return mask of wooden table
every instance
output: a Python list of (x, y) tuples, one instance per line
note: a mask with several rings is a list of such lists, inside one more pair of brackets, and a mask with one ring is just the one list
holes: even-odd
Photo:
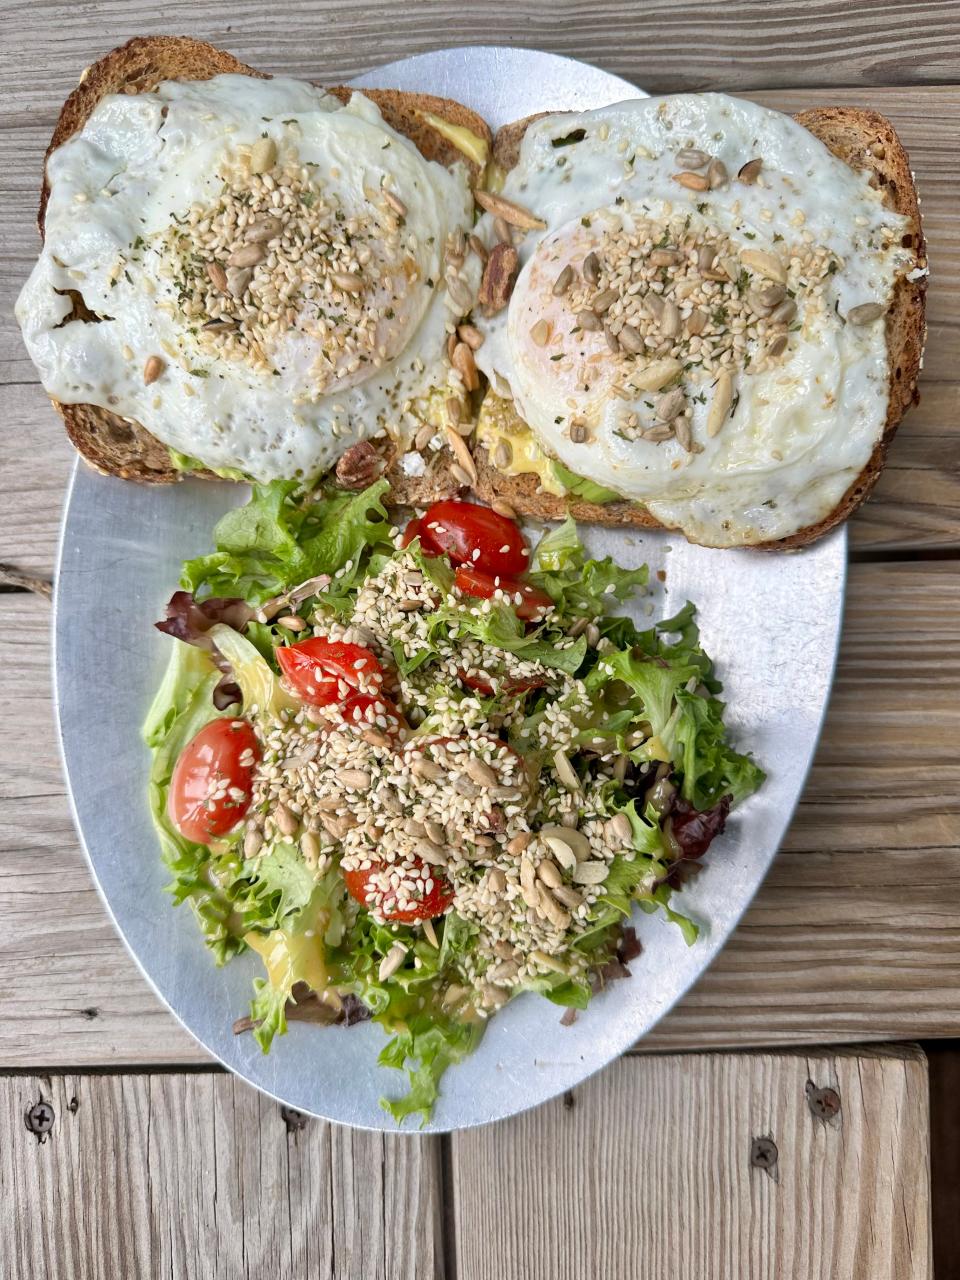
[[(125, 1249), (131, 1274), (194, 1275), (189, 1259), (220, 1257), (224, 1275), (259, 1274), (255, 1259), (275, 1258), (275, 1274), (399, 1275), (416, 1274), (612, 1276), (645, 1238), (683, 1243), (674, 1275), (751, 1275), (925, 1275), (925, 1069), (917, 1053), (746, 1055), (746, 1048), (960, 1036), (960, 783), (958, 519), (960, 515), (960, 223), (955, 214), (960, 103), (960, 12), (954, 2), (714, 4), (447, 3), (372, 5), (353, 0), (255, 6), (207, 0), (155, 8), (134, 3), (3, 4), (0, 136), (0, 561), (43, 579), (52, 572), (61, 500), (73, 456), (20, 342), (11, 307), (36, 251), (34, 218), (41, 159), (57, 109), (85, 64), (142, 30), (199, 33), (262, 68), (334, 82), (384, 60), (450, 44), (497, 42), (540, 46), (595, 62), (652, 90), (720, 88), (788, 110), (838, 101), (871, 105), (891, 116), (910, 151), (921, 193), (930, 255), (929, 336), (921, 406), (906, 419), (875, 497), (852, 523), (848, 609), (833, 701), (805, 798), (767, 881), (718, 962), (642, 1046), (645, 1051), (738, 1050), (714, 1057), (631, 1057), (577, 1091), (572, 1110), (562, 1100), (510, 1125), (429, 1144), (350, 1133), (288, 1117), (220, 1073), (153, 997), (111, 929), (75, 841), (57, 758), (50, 705), (47, 601), (22, 589), (0, 592), (0, 1021), (0, 1070), (27, 1073), (0, 1078), (0, 1203), (10, 1187), (60, 1221), (70, 1249), (55, 1260), (50, 1232), (0, 1230), (0, 1275), (96, 1275), (96, 1249)], [(117, 1157), (121, 1176), (104, 1191), (107, 1205), (136, 1188), (140, 1216), (121, 1218), (74, 1203), (98, 1171), (77, 1137), (86, 1108), (97, 1109), (100, 1158)], [(830, 1126), (814, 1127), (802, 1096), (806, 1079), (835, 1083), (849, 1109), (843, 1143), (832, 1149)], [(19, 1122), (24, 1102), (44, 1095), (55, 1111), (60, 1163)], [(770, 1130), (796, 1137), (780, 1154), (780, 1183), (748, 1164), (749, 1141)], [(851, 1217), (837, 1208), (849, 1157), (878, 1151), (883, 1147)], [(194, 1239), (163, 1218), (163, 1203), (174, 1190), (194, 1202)], [(801, 1240), (788, 1209), (816, 1190), (815, 1235)], [(258, 1180), (287, 1207), (260, 1222), (247, 1201)], [(704, 1185), (701, 1145), (731, 1155)], [(636, 1275), (664, 1276), (668, 1257), (648, 1249)], [(306, 1201), (322, 1204), (327, 1233), (313, 1231)], [(653, 1199), (631, 1184), (640, 1159)], [(646, 1098), (676, 1119), (660, 1130)], [(630, 1221), (610, 1242), (603, 1223)], [(684, 1081), (705, 1100), (693, 1108)], [(470, 1198), (485, 1183), (493, 1199)]]

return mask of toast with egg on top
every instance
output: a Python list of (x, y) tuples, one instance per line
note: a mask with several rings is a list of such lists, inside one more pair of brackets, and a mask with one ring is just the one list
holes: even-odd
[[(870, 172), (870, 185), (881, 190), (884, 205), (908, 220), (903, 242), (915, 253), (915, 269), (897, 277), (885, 319), (886, 362), (888, 393), (885, 418), (866, 464), (827, 515), (780, 538), (751, 540), (753, 547), (791, 548), (805, 545), (846, 519), (868, 496), (879, 477), (890, 442), (906, 409), (916, 400), (924, 334), (924, 298), (926, 283), (926, 258), (916, 189), (906, 153), (891, 123), (873, 111), (844, 107), (807, 110), (794, 118), (849, 167)], [(550, 450), (542, 447), (519, 415), (509, 395), (497, 395), (491, 387), (482, 404), (473, 448), (478, 477), (474, 492), (484, 501), (505, 503), (521, 516), (555, 520), (569, 513), (576, 519), (614, 525), (654, 528), (665, 527), (641, 502), (621, 500), (614, 491), (599, 494), (600, 501), (589, 501), (558, 482)], [(530, 125), (544, 117), (537, 115), (502, 128), (495, 138), (493, 156), (494, 168), (507, 175), (519, 161), (523, 140)], [(513, 229), (512, 238), (521, 245), (525, 234)], [(492, 458), (503, 441), (508, 446), (500, 451), (498, 467)], [(556, 117), (562, 134), (563, 112)]]
[[(54, 151), (81, 130), (95, 108), (106, 95), (147, 93), (162, 81), (203, 81), (228, 72), (265, 80), (270, 77), (209, 44), (192, 38), (158, 36), (133, 39), (89, 67), (63, 106), (46, 154), (47, 162)], [(365, 90), (363, 96), (375, 102), (385, 124), (411, 141), (425, 159), (449, 168), (456, 164), (466, 164), (471, 185), (481, 181), (492, 136), (487, 124), (474, 112), (452, 100), (425, 94), (388, 90)], [(65, 423), (69, 437), (87, 462), (103, 473), (148, 483), (172, 483), (184, 477), (184, 467), (175, 465), (171, 449), (138, 422), (97, 404), (61, 403), (51, 396)], [(400, 496), (410, 501), (420, 500), (420, 490), (433, 482), (399, 473), (395, 477)], [(40, 234), (44, 236), (50, 192), (45, 164), (38, 219)], [(67, 318), (85, 318), (95, 323), (97, 317), (86, 311), (79, 291), (70, 291), (75, 310)], [(354, 91), (338, 85), (327, 91), (346, 105)], [(207, 479), (221, 478), (202, 465), (193, 465), (188, 473)]]

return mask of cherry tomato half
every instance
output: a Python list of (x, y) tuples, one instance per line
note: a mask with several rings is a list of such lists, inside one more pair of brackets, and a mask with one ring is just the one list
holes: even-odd
[[(510, 602), (519, 618), (530, 621), (537, 619), (553, 607), (553, 601), (549, 595), (532, 584), (511, 577), (497, 577), (462, 564), (455, 571), (455, 584), (466, 595), (488, 599), (499, 589), (511, 598)], [(522, 597), (520, 604), (516, 603), (517, 594)]]
[(426, 531), (424, 519), (420, 518), (414, 518), (408, 522), (401, 539), (401, 546), (406, 548), (415, 538), (419, 537), (423, 554), (430, 557), (438, 556), (443, 554), (442, 550), (438, 547)]
[(260, 757), (260, 747), (253, 729), (246, 720), (221, 718), (208, 723), (183, 749), (174, 768), (168, 798), (168, 812), (170, 819), (185, 838), (199, 844), (206, 844), (230, 831), (243, 818), (250, 806), (255, 766)]
[(455, 500), (445, 500), (433, 504), (421, 519), (420, 539), (425, 549), (446, 553), (454, 563), (470, 564), (480, 570), (493, 574), (517, 575), (528, 568), (528, 552), (522, 532), (515, 522), (497, 514), (491, 508)]
[(324, 706), (340, 699), (339, 682), (343, 682), (352, 688), (375, 693), (383, 684), (383, 671), (375, 654), (364, 646), (316, 637), (276, 650), (278, 662), (285, 678), (295, 693), (304, 701), (314, 706)]
[[(401, 910), (396, 907), (396, 897), (381, 896), (376, 886), (370, 883), (379, 868), (374, 866), (364, 870), (357, 869), (343, 872), (344, 883), (351, 896), (364, 907), (377, 910), (384, 918), (406, 923), (433, 918), (443, 914), (453, 901), (454, 893), (446, 879), (438, 872), (431, 869), (432, 886), (429, 891), (408, 908)], [(414, 857), (413, 863), (419, 872), (424, 864)]]
[[(350, 695), (343, 703), (341, 709), (344, 720), (360, 728), (372, 728), (380, 731), (391, 737), (398, 737), (401, 731), (408, 728), (407, 722), (395, 704), (382, 693), (370, 694), (357, 692)], [(372, 709), (375, 717), (379, 715), (386, 720), (386, 727), (370, 720), (367, 713)]]
[(484, 696), (491, 696), (497, 691), (508, 694), (520, 694), (545, 686), (546, 680), (541, 677), (508, 677), (503, 680), (491, 673), (499, 684), (499, 689), (495, 689), (494, 685), (482, 675), (466, 671), (461, 669), (458, 674), (460, 680), (463, 685), (480, 693)]

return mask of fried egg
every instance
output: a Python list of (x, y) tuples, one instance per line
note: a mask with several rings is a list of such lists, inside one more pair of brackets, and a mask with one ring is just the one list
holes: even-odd
[(451, 281), (449, 249), (473, 226), (473, 204), (465, 165), (448, 169), (426, 160), (408, 140), (385, 124), (375, 104), (358, 93), (346, 105), (305, 82), (224, 75), (205, 82), (165, 82), (149, 93), (109, 96), (99, 103), (82, 130), (50, 155), (47, 172), (50, 189), (43, 252), (17, 303), (17, 317), (46, 391), (62, 403), (92, 403), (139, 422), (172, 449), (217, 469), (236, 469), (258, 480), (314, 476), (330, 467), (349, 445), (385, 431), (401, 441), (414, 433), (448, 388), (462, 390), (445, 354), (454, 321), (470, 310), (478, 283), (478, 262), (471, 257)]
[[(644, 505), (659, 521), (706, 545), (741, 545), (781, 538), (821, 520), (834, 509), (867, 462), (885, 424), (889, 391), (884, 319), (898, 276), (916, 267), (908, 220), (884, 207), (881, 194), (792, 118), (722, 94), (697, 94), (629, 101), (586, 113), (540, 118), (524, 134), (519, 162), (506, 177), (501, 194), (545, 223), (519, 238), (520, 272), (506, 309), (477, 321), (486, 338), (476, 360), (500, 395), (509, 395), (540, 446), (572, 472)], [(488, 245), (496, 239), (492, 213), (482, 223)]]

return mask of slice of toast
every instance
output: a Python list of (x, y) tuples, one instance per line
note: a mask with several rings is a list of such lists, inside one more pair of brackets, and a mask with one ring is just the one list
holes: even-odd
[[(924, 311), (926, 275), (912, 281), (902, 278), (897, 282), (886, 322), (890, 391), (886, 423), (866, 465), (831, 513), (824, 519), (783, 539), (754, 545), (760, 549), (785, 549), (805, 546), (848, 518), (870, 494), (882, 471), (889, 445), (906, 410), (918, 400), (917, 387), (925, 335)], [(888, 206), (909, 219), (913, 226), (905, 243), (914, 248), (920, 269), (927, 267), (917, 192), (906, 152), (892, 124), (884, 116), (864, 108), (826, 107), (804, 111), (793, 117), (850, 167), (870, 171)], [(507, 476), (496, 469), (481, 446), (474, 453), (479, 478), (474, 491), (484, 502), (504, 501), (522, 516), (538, 519), (561, 519), (568, 513), (580, 521), (650, 528), (664, 527), (641, 505), (624, 501), (598, 505), (541, 492), (535, 475)], [(504, 126), (495, 137), (492, 161), (506, 172), (517, 163), (524, 134), (529, 126), (546, 112)], [(510, 415), (519, 422), (510, 402), (495, 406), (497, 413)]]
[[(78, 85), (63, 105), (46, 154), (38, 217), (39, 230), (42, 238), (49, 192), (45, 164), (52, 151), (81, 129), (98, 103), (108, 94), (147, 92), (163, 80), (204, 80), (227, 72), (263, 79), (270, 77), (209, 44), (189, 37), (151, 36), (135, 38), (107, 55), (85, 70)], [(146, 483), (174, 483), (185, 475), (174, 467), (167, 447), (138, 423), (96, 406), (54, 402), (72, 442), (87, 462), (101, 472)], [(484, 119), (455, 100), (405, 91), (364, 89), (363, 93), (378, 106), (387, 124), (410, 139), (425, 157), (448, 167), (459, 161), (467, 165), (473, 186), (483, 178), (482, 169), (422, 118), (425, 112), (456, 126), (464, 126), (490, 144), (493, 136)], [(411, 477), (394, 467), (390, 473), (397, 501), (412, 503), (429, 500), (434, 493), (451, 493), (458, 487), (449, 472), (450, 455), (444, 449), (435, 468), (423, 477)], [(345, 103), (354, 91), (345, 85), (326, 90)], [(189, 474), (204, 479), (220, 479), (202, 468)]]

